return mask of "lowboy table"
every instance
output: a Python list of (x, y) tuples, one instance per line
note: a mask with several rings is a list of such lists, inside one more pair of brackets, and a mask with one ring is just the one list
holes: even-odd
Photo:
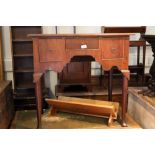
[(120, 33), (111, 34), (113, 33), (107, 34), (101, 34), (30, 34), (29, 37), (31, 37), (33, 41), (34, 65), (34, 81), (36, 89), (37, 105), (37, 118), (38, 122), (37, 127), (40, 128), (41, 126), (42, 101), (42, 95), (41, 80), (44, 73), (48, 70), (52, 70), (56, 72), (61, 72), (64, 66), (72, 60), (70, 59), (75, 59), (79, 60), (84, 58), (88, 59), (92, 58), (93, 59), (101, 64), (104, 70), (110, 70), (114, 65), (121, 71), (123, 75), (122, 98), (122, 102), (121, 106), (122, 106), (121, 118), (122, 122), (121, 121), (122, 126), (127, 126), (125, 119), (125, 116), (127, 108), (127, 103), (128, 83), (129, 77), (128, 62), (129, 40), (129, 33), (119, 34)]

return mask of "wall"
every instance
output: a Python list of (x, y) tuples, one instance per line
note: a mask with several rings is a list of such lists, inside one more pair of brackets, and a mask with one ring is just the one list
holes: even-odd
[[(10, 36), (10, 28), (7, 26), (3, 27), (2, 28), (2, 35), (3, 41), (2, 39), (3, 48), (4, 66), (5, 74), (5, 78), (8, 80), (13, 80), (12, 65), (11, 47)], [(55, 86), (57, 83), (57, 75), (55, 72), (51, 71), (46, 74), (46, 86), (50, 88), (51, 89), (53, 94), (55, 94)], [(101, 26), (76, 26), (76, 33), (100, 33), (101, 31)], [(145, 72), (148, 73), (149, 71), (150, 66), (152, 63), (153, 58), (152, 56), (152, 52), (150, 47), (147, 47), (146, 56), (146, 65)], [(57, 33), (61, 34), (62, 33), (74, 33), (74, 27), (72, 26), (57, 26)], [(129, 59), (129, 64), (131, 65), (136, 64), (136, 57), (135, 48), (131, 48), (130, 50)], [(43, 33), (46, 34), (55, 34), (56, 32), (56, 27), (54, 26), (43, 26)], [(99, 75), (100, 73), (100, 66), (98, 63), (94, 62), (92, 62), (92, 75)], [(155, 26), (148, 26), (147, 29), (146, 34), (155, 34)], [(141, 57), (142, 59), (142, 54)]]
[(11, 80), (13, 81), (12, 62), (11, 46), (10, 33), (10, 28), (9, 26), (5, 26), (5, 28), (3, 25), (2, 30), (2, 45), (3, 51), (4, 67), (4, 75), (6, 80)]

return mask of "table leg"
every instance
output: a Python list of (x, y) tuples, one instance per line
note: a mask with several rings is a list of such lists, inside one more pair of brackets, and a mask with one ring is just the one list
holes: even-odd
[(108, 86), (108, 101), (112, 101), (112, 68), (109, 72)]
[(34, 79), (36, 91), (36, 98), (37, 112), (37, 128), (41, 128), (41, 121), (42, 107), (42, 93), (41, 82), (41, 78), (42, 74), (34, 74)]
[(123, 81), (122, 96), (122, 116), (121, 120), (122, 118), (122, 123), (121, 123), (123, 127), (126, 127), (127, 126), (126, 121), (126, 117), (127, 103), (128, 88), (128, 78), (127, 77), (123, 75)]
[(143, 46), (143, 69), (142, 82), (142, 86), (144, 86), (144, 81), (145, 77), (144, 79), (145, 73), (145, 62), (146, 50), (146, 46)]
[[(140, 46), (138, 46), (137, 49), (137, 65), (139, 68), (140, 64)], [(137, 69), (137, 73), (136, 78), (137, 82), (137, 86), (139, 86), (139, 77), (141, 74), (141, 70)]]

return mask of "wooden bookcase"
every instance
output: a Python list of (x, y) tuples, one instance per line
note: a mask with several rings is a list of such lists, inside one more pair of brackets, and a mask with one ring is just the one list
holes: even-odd
[(42, 33), (42, 31), (41, 26), (11, 26), (12, 49), (13, 63), (14, 86), (14, 97), (15, 105), (16, 109), (25, 109), (29, 108), (36, 107), (35, 89), (33, 81), (33, 53), (32, 40), (26, 36), (29, 34), (38, 34)]

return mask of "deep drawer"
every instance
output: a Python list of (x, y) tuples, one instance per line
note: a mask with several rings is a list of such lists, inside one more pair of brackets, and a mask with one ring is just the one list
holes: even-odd
[(108, 59), (123, 58), (124, 56), (124, 41), (120, 39), (108, 40), (110, 39), (104, 39), (106, 40), (102, 40), (102, 59)]

